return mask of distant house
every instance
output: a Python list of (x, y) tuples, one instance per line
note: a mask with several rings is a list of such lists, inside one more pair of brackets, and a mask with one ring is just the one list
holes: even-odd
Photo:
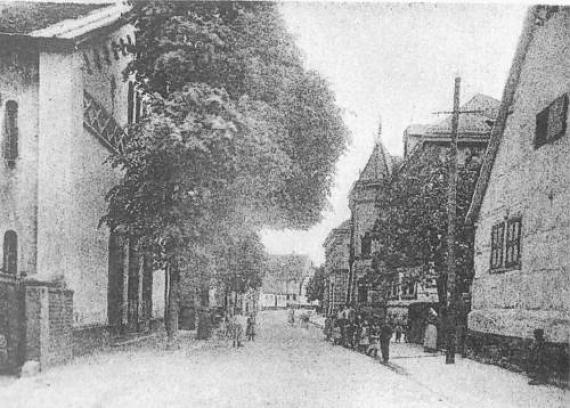
[(2, 2), (0, 6), (0, 155), (0, 235), (3, 239), (3, 263), (0, 275), (0, 345), (6, 345), (8, 369), (15, 369), (26, 360), (38, 360), (42, 368), (69, 359), (74, 352), (81, 353), (113, 332), (147, 330), (151, 319), (162, 314), (164, 306), (164, 274), (153, 271), (150, 264), (138, 254), (136, 246), (98, 225), (107, 208), (104, 196), (122, 175), (104, 162), (109, 154), (122, 148), (123, 127), (139, 120), (142, 112), (142, 100), (134, 81), (123, 81), (123, 71), (132, 57), (128, 47), (135, 42), (134, 29), (123, 16), (130, 8), (121, 5)]
[(364, 279), (365, 276), (372, 273), (372, 258), (375, 246), (372, 236), (373, 228), (378, 215), (376, 204), (377, 195), (382, 194), (389, 182), (395, 162), (395, 158), (389, 154), (383, 145), (381, 139), (382, 128), (380, 123), (373, 150), (366, 165), (353, 185), (349, 193), (349, 207), (351, 211), (350, 228), (349, 271), (347, 302), (360, 304), (373, 303), (378, 299), (369, 299), (368, 286)]
[(348, 291), (349, 267), (350, 231), (350, 220), (346, 220), (330, 232), (323, 244), (325, 251), (325, 262), (324, 266), (325, 280), (325, 286), (323, 306), (327, 314), (331, 313), (337, 308), (346, 303)]
[(475, 226), (475, 276), (473, 285), (472, 308), (468, 322), (470, 352), (499, 362), (504, 361), (524, 367), (529, 343), (535, 329), (543, 329), (548, 345), (547, 349), (552, 368), (567, 376), (570, 332), (570, 213), (567, 206), (570, 201), (570, 137), (567, 124), (570, 87), (570, 7), (536, 6), (529, 10), (505, 88), (496, 127), (493, 132), (467, 220)]
[(259, 304), (260, 308), (283, 308), (293, 305), (300, 305), (307, 304), (306, 291), (306, 286), (309, 278), (313, 275), (314, 271), (310, 260), (307, 255), (290, 254), (285, 255), (268, 255), (266, 266), (259, 298)]

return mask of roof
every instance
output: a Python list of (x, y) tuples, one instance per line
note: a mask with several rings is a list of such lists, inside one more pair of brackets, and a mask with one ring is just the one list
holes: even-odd
[[(500, 102), (494, 98), (481, 94), (476, 94), (467, 102), (461, 106), (460, 110), (465, 111), (482, 111), (477, 113), (466, 113), (459, 115), (458, 130), (458, 138), (474, 137), (487, 138), (494, 124), (495, 119), (497, 115)], [(409, 126), (406, 130), (406, 134), (419, 136), (424, 140), (444, 138), (448, 138), (452, 128), (451, 123), (453, 119), (451, 114), (435, 124), (414, 124)]]
[(266, 293), (289, 293), (291, 283), (300, 286), (303, 279), (311, 275), (311, 262), (307, 255), (294, 254), (280, 255), (274, 255), (272, 254), (268, 256), (265, 275), (262, 282), (262, 290)]
[(334, 242), (336, 236), (340, 233), (345, 233), (345, 234), (350, 232), (351, 224), (351, 220), (347, 219), (340, 224), (336, 227), (331, 230), (323, 242), (322, 246), (326, 247)]
[(528, 10), (522, 33), (520, 38), (504, 89), (502, 101), (499, 108), (495, 126), (492, 130), (487, 150), (483, 160), (478, 180), (475, 189), (472, 201), (465, 220), (467, 224), (472, 224), (477, 220), (483, 199), (487, 189), (491, 173), (504, 132), (509, 111), (513, 102), (515, 93), (518, 86), (525, 59), (537, 27), (538, 10), (542, 7), (549, 7), (547, 6), (533, 6)]
[(0, 1), (0, 33), (19, 34), (29, 34), (35, 31), (43, 29), (65, 20), (74, 19), (87, 15), (93, 11), (107, 6), (110, 4), (62, 3), (34, 3), (22, 1)]

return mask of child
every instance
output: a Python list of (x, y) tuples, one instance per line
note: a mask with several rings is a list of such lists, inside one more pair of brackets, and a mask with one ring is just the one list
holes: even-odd
[(364, 320), (361, 327), (359, 335), (358, 350), (361, 352), (365, 352), (367, 351), (370, 344), (369, 339), (369, 330), (368, 321)]
[(376, 322), (372, 325), (372, 326), (369, 332), (369, 343), (370, 343), (367, 351), (367, 355), (372, 355), (373, 358), (376, 359), (378, 354), (378, 351), (380, 348), (379, 338), (380, 328)]
[(331, 316), (327, 316), (329, 317), (326, 317), (323, 332), (325, 336), (326, 341), (330, 341), (331, 339), (333, 328), (333, 319)]

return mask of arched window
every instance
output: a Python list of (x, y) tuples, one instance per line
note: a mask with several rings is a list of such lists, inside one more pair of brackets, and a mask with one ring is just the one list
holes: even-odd
[(10, 167), (15, 166), (15, 161), (18, 156), (18, 125), (17, 121), (18, 115), (18, 103), (12, 100), (7, 101), (5, 106), (4, 137), (4, 142), (3, 151), (4, 157)]
[(3, 272), (6, 273), (16, 275), (17, 273), (17, 235), (15, 231), (9, 230), (4, 234), (3, 253)]

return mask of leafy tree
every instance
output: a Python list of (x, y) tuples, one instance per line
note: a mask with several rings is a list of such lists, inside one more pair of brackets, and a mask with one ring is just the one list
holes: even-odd
[[(391, 277), (397, 276), (398, 268), (417, 268), (419, 275), (412, 277), (421, 280), (430, 277), (428, 271), (446, 271), (447, 237), (448, 148), (436, 146), (426, 146), (421, 149), (417, 149), (394, 175), (385, 194), (379, 197), (380, 215), (374, 227), (374, 238), (378, 243), (374, 263), (376, 270), (380, 272), (368, 278), (377, 285), (386, 288)], [(470, 203), (480, 168), (480, 161), (476, 158), (470, 158), (458, 167), (456, 231), (456, 264), (459, 290), (464, 289), (467, 282), (471, 279), (472, 239), (463, 222)], [(438, 287), (440, 301), (445, 301), (446, 273), (439, 274)]]
[[(195, 260), (208, 264), (209, 278), (241, 291), (245, 285), (259, 286), (258, 265), (261, 258), (261, 245), (256, 235), (261, 227), (305, 228), (319, 221), (331, 187), (335, 162), (345, 149), (348, 133), (327, 83), (315, 72), (308, 72), (303, 68), (301, 56), (273, 3), (205, 2), (152, 2), (135, 2), (131, 19), (138, 30), (136, 44), (131, 47), (136, 56), (125, 72), (125, 76), (135, 75), (148, 100), (148, 116), (130, 128), (124, 149), (110, 157), (111, 164), (123, 171), (124, 177), (108, 194), (108, 212), (102, 221), (129, 238), (158, 263), (165, 265), (170, 273), (171, 290), (167, 328), (171, 337), (177, 332), (179, 273), (193, 273), (189, 266)], [(248, 254), (242, 257), (230, 256), (237, 253)]]
[(313, 301), (317, 301), (322, 302), (324, 298), (325, 286), (325, 280), (326, 278), (325, 273), (324, 266), (319, 266), (321, 267), (316, 268), (314, 275), (310, 279), (307, 286), (307, 299), (309, 302)]

